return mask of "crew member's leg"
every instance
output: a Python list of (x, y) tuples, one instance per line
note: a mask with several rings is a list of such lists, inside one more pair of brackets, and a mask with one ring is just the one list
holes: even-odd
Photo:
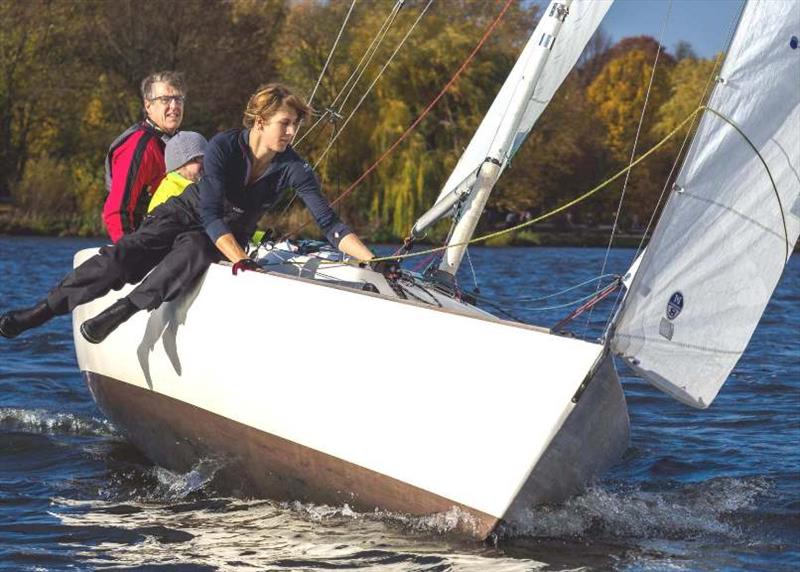
[(92, 343), (99, 343), (120, 325), (140, 310), (152, 310), (158, 308), (163, 302), (172, 300), (192, 284), (208, 267), (210, 263), (221, 259), (221, 254), (204, 231), (183, 232), (176, 238), (172, 249), (144, 280), (127, 296), (121, 299), (99, 315), (83, 323), (80, 329), (84, 337)]
[(175, 240), (173, 248), (146, 278), (127, 296), (138, 309), (151, 310), (158, 308), (162, 303), (174, 299), (192, 285), (197, 278), (203, 274), (211, 263), (219, 261), (223, 256), (204, 231), (193, 231), (180, 234)]
[(138, 281), (168, 253), (177, 234), (186, 230), (185, 222), (167, 216), (148, 218), (139, 230), (132, 234), (123, 236), (117, 244), (102, 247), (99, 253), (73, 270), (48, 294), (47, 298), (31, 308), (8, 312), (0, 316), (0, 335), (11, 338), (28, 329), (40, 326), (54, 316), (68, 313), (79, 305), (90, 301), (105, 294), (112, 289), (119, 289), (126, 283)]

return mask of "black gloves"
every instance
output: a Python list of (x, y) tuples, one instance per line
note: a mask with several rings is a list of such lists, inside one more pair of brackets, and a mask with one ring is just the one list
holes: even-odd
[(388, 280), (398, 280), (401, 276), (401, 270), (399, 260), (378, 260), (374, 262), (369, 262), (369, 266), (373, 271), (381, 273)]
[(245, 258), (240, 260), (233, 264), (232, 269), (233, 276), (237, 274), (240, 270), (242, 272), (247, 271), (253, 271), (259, 269), (258, 263), (253, 260), (249, 258)]

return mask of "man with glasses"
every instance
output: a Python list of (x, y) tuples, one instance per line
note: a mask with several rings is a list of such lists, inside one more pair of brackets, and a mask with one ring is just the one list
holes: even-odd
[(145, 119), (129, 128), (111, 144), (105, 162), (107, 196), (103, 210), (103, 220), (111, 240), (115, 243), (123, 236), (132, 232), (139, 226), (147, 209), (151, 193), (158, 187), (166, 172), (164, 153), (166, 143), (178, 130), (182, 122), (186, 89), (181, 74), (171, 71), (164, 71), (150, 75), (143, 80), (141, 86), (144, 107)]

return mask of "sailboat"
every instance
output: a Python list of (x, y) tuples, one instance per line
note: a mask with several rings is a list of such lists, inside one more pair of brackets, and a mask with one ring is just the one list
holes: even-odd
[[(491, 189), (580, 55), (612, 1), (560, 0), (551, 2), (433, 207), (413, 226), (416, 236), (445, 216), (455, 218), (447, 249), (438, 264), (422, 274), (404, 271), (400, 280), (389, 280), (331, 250), (267, 243), (256, 254), (265, 271), (233, 276), (229, 264), (214, 264), (188, 294), (151, 312), (137, 314), (97, 346), (86, 343), (78, 326), (114, 302), (117, 292), (75, 309), (73, 323), (78, 365), (99, 407), (152, 462), (186, 472), (200, 459), (219, 459), (218, 477), (234, 494), (350, 506), (360, 511), (382, 510), (415, 515), (457, 511), (460, 532), (484, 539), (501, 525), (523, 522), (531, 506), (565, 499), (616, 462), (628, 446), (630, 419), (614, 362), (615, 355), (654, 385), (693, 407), (708, 407), (746, 347), (800, 233), (800, 52), (797, 48), (800, 3), (748, 2), (674, 189), (604, 340), (587, 341), (491, 315), (457, 290), (453, 280)], [(386, 367), (387, 360), (400, 347), (417, 367)], [(324, 347), (301, 343), (312, 331), (326, 337)], [(76, 253), (76, 265), (95, 253), (91, 249)], [(358, 340), (358, 354), (347, 355), (352, 340)], [(447, 350), (468, 347), (468, 357)]]

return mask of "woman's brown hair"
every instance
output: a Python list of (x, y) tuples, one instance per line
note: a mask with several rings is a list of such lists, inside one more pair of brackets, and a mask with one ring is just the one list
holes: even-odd
[(292, 109), (297, 113), (299, 121), (312, 112), (312, 108), (307, 105), (300, 97), (296, 95), (285, 85), (277, 83), (263, 85), (250, 97), (243, 117), (243, 125), (248, 128), (252, 128), (257, 119), (267, 120), (277, 112), (281, 107), (286, 106)]

